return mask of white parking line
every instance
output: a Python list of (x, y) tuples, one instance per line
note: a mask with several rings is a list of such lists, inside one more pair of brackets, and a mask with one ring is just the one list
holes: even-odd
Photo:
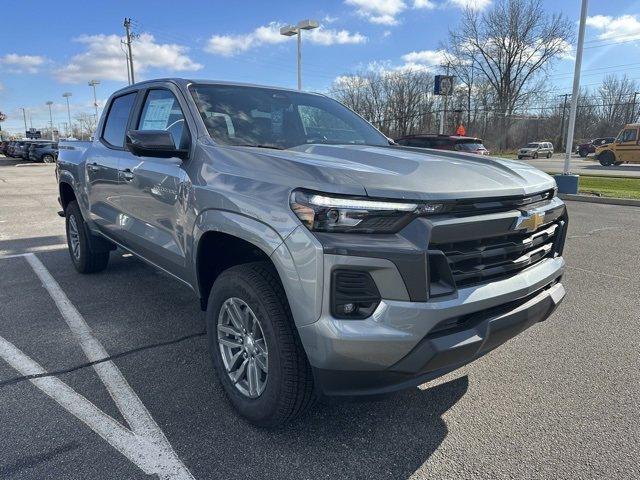
[[(37, 387), (86, 424), (147, 474), (157, 474), (161, 479), (174, 480), (193, 479), (191, 473), (181, 461), (156, 423), (115, 364), (111, 360), (93, 366), (93, 367), (112, 397), (116, 405), (131, 428), (127, 429), (57, 378), (47, 377), (29, 380)], [(89, 360), (94, 361), (108, 358), (108, 353), (94, 335), (87, 323), (43, 264), (33, 253), (16, 255), (25, 258), (41, 281), (56, 305)], [(14, 368), (24, 375), (45, 372), (39, 365), (6, 340), (0, 337), (0, 355)]]

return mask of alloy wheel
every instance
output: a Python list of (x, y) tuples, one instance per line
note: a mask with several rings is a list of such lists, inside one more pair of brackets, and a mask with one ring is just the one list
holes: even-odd
[(264, 334), (259, 320), (247, 303), (236, 297), (232, 297), (225, 300), (218, 315), (217, 332), (220, 353), (229, 378), (238, 391), (250, 398), (257, 398), (264, 392), (268, 378), (268, 350)]
[(69, 239), (73, 255), (75, 259), (79, 261), (80, 257), (80, 244), (79, 231), (77, 223), (75, 216), (71, 215), (68, 220), (69, 230)]

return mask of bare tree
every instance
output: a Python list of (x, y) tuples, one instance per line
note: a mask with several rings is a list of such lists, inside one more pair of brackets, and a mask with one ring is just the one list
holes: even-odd
[[(498, 0), (491, 9), (483, 13), (470, 9), (464, 11), (460, 24), (449, 32), (449, 38), (446, 49), (455, 72), (462, 78), (470, 78), (473, 72), (480, 75), (493, 89), (495, 96), (495, 115), (499, 117), (500, 131), (505, 133), (501, 146), (506, 149), (509, 118), (517, 108), (525, 106), (540, 85), (539, 78), (549, 67), (552, 61), (565, 53), (573, 38), (572, 25), (562, 14), (551, 14), (545, 11), (540, 0)], [(468, 73), (463, 73), (469, 69), (473, 70)]]

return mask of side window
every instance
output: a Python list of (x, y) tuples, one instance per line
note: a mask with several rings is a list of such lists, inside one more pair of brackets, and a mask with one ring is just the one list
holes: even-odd
[(117, 147), (124, 147), (125, 135), (129, 117), (136, 97), (137, 92), (133, 92), (114, 99), (111, 104), (108, 115), (106, 119), (102, 137), (108, 144)]
[(176, 98), (169, 90), (157, 89), (148, 91), (138, 126), (138, 130), (160, 130), (169, 131), (172, 135), (175, 146), (179, 149), (184, 149), (188, 148), (188, 134), (184, 115)]
[(637, 130), (635, 129), (627, 129), (623, 131), (621, 141), (623, 142), (627, 142), (636, 141), (637, 139)]

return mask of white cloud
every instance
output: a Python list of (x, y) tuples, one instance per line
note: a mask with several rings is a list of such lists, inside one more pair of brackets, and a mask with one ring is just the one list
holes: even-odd
[(20, 74), (26, 73), (33, 74), (38, 72), (39, 70), (47, 61), (45, 57), (34, 55), (20, 55), (13, 53), (11, 54), (7, 54), (0, 58), (0, 65), (4, 66), (9, 72)]
[(614, 17), (602, 15), (589, 16), (586, 21), (587, 25), (600, 31), (598, 38), (602, 40), (614, 39), (617, 41), (640, 40), (640, 18), (636, 15), (625, 14), (618, 17)]
[[(266, 44), (278, 44), (292, 40), (292, 37), (284, 36), (280, 34), (279, 30), (282, 25), (272, 21), (270, 24), (256, 28), (255, 30), (247, 34), (233, 35), (214, 35), (209, 39), (205, 48), (207, 52), (224, 56), (233, 56), (259, 46)], [(305, 41), (315, 44), (326, 46), (337, 44), (360, 44), (367, 42), (367, 37), (359, 33), (352, 33), (346, 30), (339, 30), (327, 29), (322, 26), (318, 28), (304, 33)]]
[(436, 66), (446, 62), (446, 54), (444, 50), (424, 50), (420, 51), (413, 51), (401, 56), (402, 60), (406, 63), (413, 64), (419, 64), (423, 66)]
[(413, 4), (413, 8), (420, 9), (435, 9), (437, 6), (434, 2), (433, 0), (414, 0)]
[(395, 25), (399, 23), (397, 17), (402, 11), (406, 9), (406, 3), (402, 0), (345, 0), (346, 4), (356, 7), (356, 13), (370, 22), (376, 24), (391, 25)]
[[(86, 46), (86, 51), (72, 57), (69, 63), (55, 72), (56, 77), (61, 81), (67, 83), (78, 83), (92, 79), (126, 81), (127, 73), (125, 55), (122, 50), (120, 35), (111, 35), (99, 34), (97, 35), (85, 35), (78, 37), (75, 41)], [(188, 47), (175, 44), (158, 44), (152, 34), (143, 33), (132, 44), (135, 72), (138, 77), (151, 69), (162, 69), (168, 71), (195, 71), (201, 69), (202, 65), (195, 62), (187, 55)]]
[(492, 4), (492, 0), (449, 0), (449, 4), (456, 7), (463, 9), (479, 10), (483, 10)]

